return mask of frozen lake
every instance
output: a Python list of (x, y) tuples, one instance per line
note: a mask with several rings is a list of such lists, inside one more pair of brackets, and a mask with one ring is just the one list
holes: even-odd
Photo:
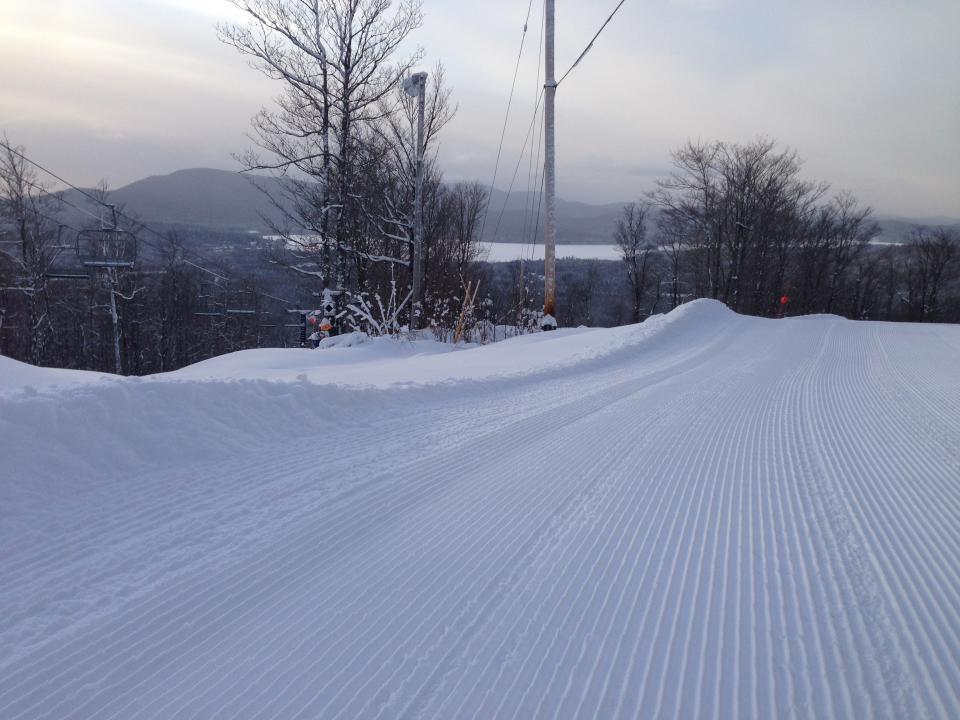
[[(490, 262), (511, 262), (521, 258), (539, 260), (544, 260), (544, 247), (541, 241), (531, 248), (530, 244), (514, 243), (500, 243), (480, 242), (487, 254), (484, 258)], [(622, 259), (616, 245), (608, 244), (557, 244), (557, 259), (570, 258), (585, 260), (601, 260), (618, 261)], [(881, 238), (870, 241), (870, 245), (879, 246), (898, 245), (902, 244)]]
[[(490, 262), (510, 262), (522, 258), (527, 259), (544, 260), (544, 246), (539, 241), (533, 249), (529, 244), (513, 243), (495, 243), (481, 242), (487, 253), (486, 259)], [(620, 260), (616, 245), (557, 245), (557, 258), (565, 258), (607, 260)]]

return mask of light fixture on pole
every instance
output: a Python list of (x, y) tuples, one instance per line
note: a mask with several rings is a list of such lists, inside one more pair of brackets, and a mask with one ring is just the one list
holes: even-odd
[(418, 115), (417, 128), (415, 202), (414, 215), (414, 238), (412, 258), (412, 294), (411, 329), (417, 329), (419, 322), (418, 314), (421, 309), (423, 286), (423, 212), (424, 134), (425, 93), (428, 75), (425, 71), (409, 76), (403, 83), (404, 92), (418, 100)]

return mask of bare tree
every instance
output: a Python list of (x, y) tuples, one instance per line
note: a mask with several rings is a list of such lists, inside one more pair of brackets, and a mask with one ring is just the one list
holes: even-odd
[(723, 189), (717, 166), (720, 149), (718, 144), (691, 143), (673, 153), (674, 170), (670, 176), (657, 182), (657, 189), (649, 194), (650, 201), (661, 210), (662, 216), (671, 219), (675, 229), (682, 229), (686, 235), (685, 244), (692, 261), (695, 291), (698, 296), (719, 298), (723, 284), (722, 274), (723, 262), (724, 227), (722, 223)]
[(48, 275), (59, 251), (56, 246), (57, 232), (56, 225), (51, 218), (53, 199), (24, 159), (24, 148), (13, 146), (5, 135), (0, 143), (0, 222), (5, 228), (0, 252), (10, 269), (6, 294), (17, 294), (24, 302), (24, 334), (29, 345), (27, 359), (34, 364), (42, 364), (53, 329), (49, 304)]
[(908, 283), (908, 298), (912, 319), (922, 322), (939, 320), (941, 311), (941, 295), (945, 281), (950, 275), (950, 271), (960, 264), (960, 233), (945, 227), (936, 228), (932, 230), (924, 227), (917, 227), (912, 232), (909, 245), (910, 251), (910, 265), (907, 273)]
[(569, 282), (570, 288), (566, 295), (564, 304), (560, 306), (564, 326), (592, 326), (594, 322), (593, 308), (600, 282), (598, 263), (591, 260), (587, 265), (585, 274)]
[(794, 151), (779, 151), (774, 141), (764, 138), (744, 145), (724, 143), (691, 143), (674, 153), (675, 171), (648, 195), (660, 210), (659, 229), (672, 247), (674, 298), (676, 304), (681, 247), (694, 295), (717, 298), (737, 311), (768, 316), (778, 313), (780, 296), (787, 294), (796, 296), (791, 307), (801, 312), (841, 312), (855, 315), (863, 300), (863, 280), (858, 284), (853, 272), (863, 270), (860, 259), (869, 240), (878, 232), (869, 208), (861, 207), (852, 195), (841, 193), (828, 203), (821, 204), (829, 186), (801, 179), (802, 162)]
[(452, 217), (451, 240), (454, 246), (454, 260), (458, 274), (464, 276), (471, 265), (480, 259), (481, 255), (479, 231), (488, 200), (486, 189), (480, 182), (457, 182), (449, 191)]
[[(855, 197), (848, 193), (841, 193), (833, 201), (835, 216), (829, 247), (829, 258), (831, 265), (830, 278), (824, 312), (830, 313), (835, 312), (839, 294), (843, 291), (842, 287), (852, 265), (861, 255), (868, 242), (880, 232), (878, 226), (870, 220), (872, 209), (868, 207), (861, 207)], [(849, 302), (842, 308), (842, 312), (850, 312)]]
[(228, 0), (249, 17), (247, 25), (220, 25), (220, 39), (250, 59), (252, 66), (285, 86), (274, 110), (264, 109), (253, 119), (253, 139), (260, 151), (251, 150), (240, 158), (247, 171), (270, 170), (285, 176), (286, 198), (275, 198), (275, 205), (284, 211), (293, 229), (275, 228), (302, 251), (299, 271), (314, 274), (325, 286), (349, 284), (348, 259), (363, 255), (369, 260), (377, 259), (360, 248), (369, 221), (363, 210), (368, 199), (359, 184), (362, 145), (371, 124), (384, 118), (386, 100), (422, 54), (420, 49), (397, 62), (395, 58), (402, 43), (423, 21), (419, 0), (266, 0)]
[(633, 297), (633, 322), (641, 322), (644, 318), (643, 303), (648, 283), (648, 272), (652, 256), (656, 249), (647, 239), (647, 221), (650, 206), (631, 203), (623, 207), (622, 216), (618, 221), (614, 233), (614, 238), (625, 266)]

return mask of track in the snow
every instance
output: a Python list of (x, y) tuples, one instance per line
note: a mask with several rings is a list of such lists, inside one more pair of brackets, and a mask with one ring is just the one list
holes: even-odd
[[(78, 469), (62, 494), (20, 503), (0, 516), (0, 707), (1, 718), (527, 718), (960, 717), (960, 328), (850, 323), (836, 318), (753, 321), (702, 303), (636, 346), (558, 373), (420, 389), (359, 391), (345, 424), (321, 420), (302, 437), (230, 451), (231, 457), (178, 463), (174, 447), (167, 465), (112, 477)], [(79, 390), (62, 400), (81, 406), (97, 388)], [(0, 485), (31, 482), (0, 469)], [(129, 392), (162, 393), (165, 387), (143, 384)]]

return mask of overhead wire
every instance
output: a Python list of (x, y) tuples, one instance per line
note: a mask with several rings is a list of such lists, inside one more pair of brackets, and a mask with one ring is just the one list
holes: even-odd
[[(537, 145), (536, 155), (531, 148), (527, 182), (527, 194), (525, 199), (524, 220), (520, 241), (522, 256), (526, 250), (528, 228), (532, 226), (533, 220), (530, 216), (535, 202), (533, 193), (542, 169), (540, 165), (540, 151), (542, 146), (543, 136), (542, 131), (539, 135), (540, 139)], [(543, 55), (538, 52), (537, 56), (538, 60), (535, 81), (535, 98), (534, 115), (535, 117), (539, 90), (542, 86), (541, 76), (543, 67)], [(546, 0), (541, 6), (540, 37), (538, 43), (538, 47), (542, 44), (545, 27), (546, 13)]]
[[(81, 195), (97, 205), (116, 213), (118, 218), (122, 218), (162, 240), (167, 241), (168, 237), (151, 227), (119, 210), (113, 205), (104, 201), (85, 190), (76, 186), (14, 148), (0, 142), (1, 146), (17, 155), (35, 167)], [(100, 222), (104, 221), (101, 216), (66, 199), (63, 194), (56, 195), (58, 201)], [(226, 282), (232, 281), (229, 277), (181, 257), (183, 263)], [(141, 238), (142, 243), (159, 252), (164, 250), (160, 247)], [(191, 250), (191, 254), (205, 262), (213, 264), (210, 260)], [(285, 303), (289, 302), (263, 293), (264, 296)], [(49, 191), (31, 183), (27, 183), (36, 189), (42, 189), (50, 195)]]
[[(541, 109), (541, 105), (544, 95), (544, 88), (540, 83), (540, 77), (542, 66), (541, 54), (537, 53), (538, 61), (536, 80), (537, 84), (537, 89), (531, 122), (524, 140), (510, 184), (507, 190), (497, 219), (497, 223), (491, 238), (491, 242), (496, 242), (498, 234), (524, 158), (526, 154), (532, 131), (536, 126), (537, 116)], [(527, 198), (525, 198), (524, 207), (524, 217), (520, 241), (522, 254), (525, 244), (529, 213), (532, 208), (532, 201), (528, 207)], [(542, 42), (546, 17), (546, 5), (544, 1), (543, 12), (541, 17), (540, 42)], [(529, 175), (528, 175), (528, 196), (530, 184)], [(531, 146), (531, 162), (533, 158), (533, 150)]]
[[(24, 179), (24, 183), (30, 187), (42, 193), (55, 197), (58, 203), (68, 206), (81, 213), (102, 222), (102, 216), (97, 215), (88, 209), (75, 204), (61, 195), (55, 195), (42, 186)], [(67, 225), (67, 224), (38, 212), (41, 216), (45, 217), (49, 220), (79, 233), (82, 231)]]
[(543, 106), (541, 105), (539, 116), (539, 120), (535, 119), (539, 140), (536, 147), (531, 146), (530, 150), (531, 164), (533, 169), (531, 174), (528, 178), (528, 188), (527, 192), (529, 207), (525, 209), (525, 216), (523, 228), (520, 240), (521, 248), (521, 254), (525, 257), (529, 247), (531, 252), (535, 243), (537, 228), (535, 224), (538, 220), (536, 213), (540, 211), (537, 205), (539, 188), (542, 188), (544, 178), (543, 165), (540, 161), (543, 142), (544, 114)]
[[(169, 238), (138, 220), (127, 215), (108, 203), (93, 198), (94, 202), (116, 212), (118, 217), (125, 219), (132, 223), (137, 227), (153, 234), (166, 242)], [(196, 263), (181, 256), (180, 261), (184, 264), (201, 271), (219, 280), (226, 282), (231, 282), (231, 278)], [(66, 205), (102, 223), (103, 217), (66, 199), (61, 195), (56, 195), (57, 201)], [(165, 249), (147, 240), (141, 238), (138, 241), (160, 253)], [(92, 198), (89, 194), (69, 183), (64, 183), (87, 198)], [(261, 293), (265, 297), (288, 304), (288, 301)], [(75, 232), (79, 233), (83, 231), (70, 227)], [(199, 257), (194, 251), (190, 252)], [(211, 261), (204, 259), (205, 263)], [(56, 220), (52, 221), (60, 223)]]
[(545, 174), (541, 172), (540, 179), (540, 186), (538, 196), (538, 204), (535, 216), (536, 223), (532, 234), (530, 256), (531, 260), (534, 259), (539, 231), (542, 207), (544, 185), (545, 179)]
[[(94, 213), (88, 209), (69, 201), (61, 194), (52, 194), (49, 190), (29, 181), (24, 181), (27, 185), (56, 198), (57, 203), (65, 205), (102, 223), (103, 217)], [(38, 211), (36, 211), (38, 215), (59, 226), (70, 230), (75, 233), (79, 234), (86, 231), (71, 226), (59, 219)], [(180, 261), (226, 282), (231, 282), (229, 278), (197, 264), (181, 256)], [(141, 228), (155, 233), (164, 240), (169, 239), (137, 220), (117, 211), (118, 217), (123, 217)], [(139, 238), (138, 241), (159, 252), (163, 252), (163, 249), (148, 241)], [(75, 187), (64, 181), (60, 180), (85, 196), (91, 197), (81, 189)], [(106, 202), (95, 201), (108, 209), (115, 210), (113, 206)], [(264, 294), (265, 297), (285, 302), (279, 299)]]
[(518, 53), (506, 110), (497, 153), (493, 175), (488, 192), (488, 200), (481, 225), (480, 238), (483, 239), (490, 208), (489, 200), (492, 196), (498, 174), (503, 147), (510, 116), (518, 76), (527, 34), (533, 4), (533, 0), (529, 0), (527, 13), (522, 32), (520, 45)]
[(534, 114), (529, 127), (509, 186), (505, 196), (503, 204), (501, 208), (491, 241), (495, 242), (500, 227), (511, 195), (524, 157), (526, 153), (527, 146), (530, 141), (532, 132), (535, 126), (540, 104), (544, 94), (542, 89), (537, 99), (537, 103), (534, 109)]
[[(540, 157), (544, 136), (544, 112), (541, 108), (539, 128), (539, 139), (536, 157), (538, 171), (534, 179), (534, 188), (537, 188), (536, 194), (531, 197), (531, 210), (536, 202), (536, 207), (532, 216), (533, 225), (529, 241), (529, 259), (533, 260), (535, 256), (537, 241), (540, 226), (545, 178), (545, 168), (540, 162)], [(522, 239), (521, 258), (527, 258), (527, 236), (525, 231)]]
[[(165, 241), (170, 238), (135, 218), (131, 217), (119, 210), (113, 205), (104, 201), (85, 190), (73, 184), (16, 149), (0, 141), (0, 145), (6, 149), (94, 203), (116, 213), (117, 217), (125, 220)], [(66, 205), (100, 222), (104, 221), (101, 216), (68, 200), (61, 194), (56, 194), (57, 201)], [(180, 258), (184, 263), (221, 280), (230, 281), (230, 278), (193, 262), (185, 258)], [(52, 195), (47, 189), (34, 183), (27, 181), (27, 185)], [(164, 250), (146, 240), (140, 240), (146, 245), (160, 252)], [(195, 256), (206, 262), (211, 262), (194, 251), (189, 251)], [(272, 299), (279, 300), (270, 296), (264, 295)]]
[[(1, 146), (61, 183), (77, 192), (89, 200), (108, 209), (147, 232), (166, 242), (168, 237), (140, 221), (127, 215), (115, 207), (70, 182), (1, 140)], [(512, 82), (499, 143), (493, 176), (488, 193), (489, 199), (495, 186), (515, 91), (533, 4), (533, 0), (529, 0)], [(542, 89), (536, 100), (533, 117), (503, 205), (499, 214), (493, 237), (497, 235), (524, 156), (536, 120), (543, 94)], [(557, 87), (575, 70), (593, 47), (599, 37), (615, 17), (627, 0), (620, 0), (577, 58), (557, 82)], [(180, 256), (183, 263), (225, 282), (230, 282), (231, 278)], [(541, 188), (531, 250), (535, 248), (542, 204), (542, 177)], [(83, 209), (60, 196), (62, 202), (98, 220), (103, 220), (89, 211)], [(481, 226), (480, 237), (483, 238), (491, 204), (488, 200)], [(291, 306), (295, 305), (288, 300), (266, 293), (259, 293), (264, 297)], [(214, 264), (192, 249), (191, 254), (204, 262)], [(158, 251), (162, 249), (146, 241), (140, 241)], [(527, 227), (527, 211), (525, 203), (524, 235)], [(530, 185), (528, 173), (528, 196)]]
[[(561, 77), (557, 84), (557, 88), (562, 83), (583, 60), (594, 46), (597, 40), (614, 18), (627, 0), (620, 0), (606, 19), (573, 63)], [(531, 239), (530, 252), (531, 259), (535, 256), (535, 252), (539, 231), (543, 197), (543, 189), (545, 177), (541, 174), (537, 210), (535, 214), (536, 221)], [(538, 162), (540, 149), (538, 145)]]
[(531, 147), (531, 155), (535, 158), (532, 182), (528, 183), (528, 194), (530, 205), (530, 222), (525, 224), (523, 235), (521, 239), (522, 247), (522, 252), (526, 252), (528, 243), (532, 253), (536, 240), (537, 225), (539, 208), (537, 207), (539, 188), (542, 188), (544, 179), (543, 164), (540, 159), (543, 145), (544, 115), (543, 108), (541, 108), (540, 119), (537, 125), (539, 139), (535, 153)]
[[(117, 217), (124, 219), (141, 229), (165, 242), (169, 240), (169, 237), (140, 221), (130, 216), (108, 203), (70, 182), (41, 164), (27, 156), (22, 152), (0, 140), (0, 147), (2, 147), (97, 205), (102, 206), (116, 213)], [(237, 282), (225, 274), (214, 271), (181, 255), (180, 261), (187, 265), (225, 282)], [(101, 222), (103, 218), (69, 201), (59, 193), (57, 200)], [(270, 299), (293, 308), (296, 303), (269, 293), (257, 292), (260, 296)], [(190, 250), (180, 247), (183, 253), (189, 252), (192, 256), (205, 263), (216, 264), (194, 250)], [(141, 238), (143, 244), (159, 252), (163, 252), (164, 248)], [(36, 189), (41, 189), (50, 194), (46, 189), (41, 188), (33, 183), (28, 183)]]
[(627, 0), (620, 0), (620, 1), (587, 45), (567, 71), (561, 77), (557, 84), (558, 87), (566, 78), (580, 63), (586, 56), (593, 47), (596, 41), (625, 3)]

